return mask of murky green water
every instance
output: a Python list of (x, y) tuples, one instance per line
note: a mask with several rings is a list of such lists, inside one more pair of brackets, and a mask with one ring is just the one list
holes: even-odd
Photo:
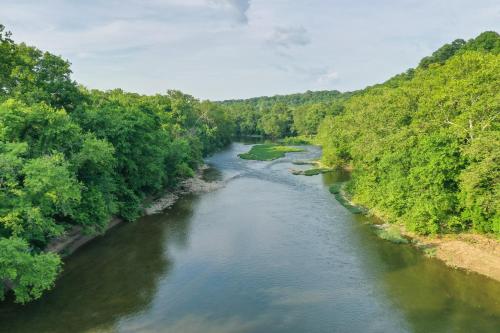
[[(287, 158), (272, 162), (242, 161), (235, 156), (249, 148), (235, 143), (231, 148), (208, 159), (215, 169), (208, 176), (226, 179), (226, 185), (218, 191), (184, 198), (164, 214), (143, 218), (135, 223), (119, 226), (107, 235), (87, 245), (67, 260), (64, 271), (55, 288), (42, 299), (26, 306), (0, 304), (0, 332), (187, 332), (220, 333), (231, 332), (500, 332), (500, 283), (476, 275), (450, 269), (435, 260), (426, 258), (409, 246), (393, 244), (376, 238), (365, 217), (351, 214), (328, 193), (328, 185), (342, 178), (342, 174), (333, 173), (311, 177), (293, 176), (287, 170), (292, 167)], [(311, 148), (309, 153), (292, 154), (301, 159), (319, 154), (319, 150)]]

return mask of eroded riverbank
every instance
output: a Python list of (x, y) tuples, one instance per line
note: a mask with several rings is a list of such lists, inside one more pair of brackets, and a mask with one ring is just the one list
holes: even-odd
[[(208, 181), (204, 178), (204, 173), (210, 167), (204, 163), (196, 172), (193, 177), (181, 181), (174, 189), (170, 189), (156, 199), (149, 203), (144, 205), (144, 215), (148, 215), (157, 214), (169, 208), (177, 202), (181, 196), (191, 194), (198, 194), (213, 191), (223, 186), (222, 182), (214, 180)], [(102, 236), (111, 229), (124, 222), (120, 217), (112, 217), (102, 234), (87, 234), (82, 227), (76, 226), (67, 231), (61, 236), (51, 241), (44, 251), (57, 253), (66, 256), (71, 254), (84, 245), (98, 237)]]
[(363, 207), (354, 202), (341, 186), (339, 186), (338, 193), (340, 197), (340, 202), (345, 201), (350, 207), (358, 207), (360, 212), (376, 218), (373, 221), (380, 230), (396, 229), (396, 234), (394, 237), (399, 238), (401, 235), (411, 240), (411, 244), (420, 250), (426, 255), (440, 260), (450, 267), (480, 274), (500, 282), (500, 241), (484, 235), (468, 233), (454, 234), (447, 234), (428, 236), (417, 234), (406, 229), (403, 225), (383, 223), (384, 219), (383, 215), (369, 209)]

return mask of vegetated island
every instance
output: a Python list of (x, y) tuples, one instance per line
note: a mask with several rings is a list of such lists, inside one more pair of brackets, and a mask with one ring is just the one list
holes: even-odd
[(250, 151), (238, 155), (240, 158), (248, 160), (269, 161), (284, 157), (286, 153), (293, 152), (300, 152), (305, 151), (301, 148), (281, 145), (273, 144), (258, 144), (251, 147)]

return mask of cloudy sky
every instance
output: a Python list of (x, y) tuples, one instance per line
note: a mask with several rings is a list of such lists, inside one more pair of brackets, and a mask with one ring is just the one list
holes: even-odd
[(14, 39), (50, 51), (71, 61), (75, 80), (91, 88), (108, 89), (119, 87), (129, 91), (151, 94), (164, 92), (169, 89), (178, 89), (200, 98), (217, 100), (327, 89), (351, 90), (382, 81), (417, 64), (420, 59), (445, 43), (457, 38), (469, 39), (486, 30), (500, 30), (500, 2), (496, 0), (108, 0), (8, 0), (0, 0), (0, 22), (13, 32)]

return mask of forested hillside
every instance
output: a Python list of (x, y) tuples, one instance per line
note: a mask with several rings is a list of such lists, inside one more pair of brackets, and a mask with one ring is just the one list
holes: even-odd
[(299, 135), (308, 136), (315, 135), (320, 121), (328, 115), (335, 115), (342, 111), (342, 102), (355, 93), (343, 93), (335, 91), (329, 91), (307, 92), (302, 94), (280, 95), (269, 97), (258, 97), (245, 100), (231, 100), (219, 102), (228, 111), (226, 111), (235, 121), (237, 135), (262, 135), (274, 138), (280, 138)]
[(72, 226), (79, 225), (88, 233), (101, 233), (113, 214), (132, 221), (139, 216), (144, 198), (176, 183), (180, 179), (191, 176), (204, 155), (228, 143), (233, 133), (232, 123), (218, 104), (202, 102), (176, 91), (170, 91), (167, 95), (143, 96), (116, 90), (106, 92), (84, 89), (71, 80), (70, 64), (59, 57), (23, 44), (15, 44), (1, 25), (0, 28), (0, 300), (4, 295), (4, 283), (11, 286), (19, 303), (38, 297), (52, 285), (61, 267), (59, 255), (42, 252), (48, 242)]
[(500, 36), (494, 32), (487, 32), (468, 42), (458, 40), (441, 48), (432, 55), (423, 59), (418, 68), (391, 79), (385, 83), (367, 89), (343, 103), (343, 112), (337, 116), (327, 117), (321, 122), (318, 138), (324, 150), (323, 163), (334, 166), (351, 166), (354, 171), (349, 189), (355, 201), (369, 207), (378, 214), (391, 221), (403, 222), (407, 227), (420, 233), (454, 232), (468, 230), (500, 234), (500, 218), (498, 210), (500, 203), (500, 139), (499, 124), (500, 102)]

